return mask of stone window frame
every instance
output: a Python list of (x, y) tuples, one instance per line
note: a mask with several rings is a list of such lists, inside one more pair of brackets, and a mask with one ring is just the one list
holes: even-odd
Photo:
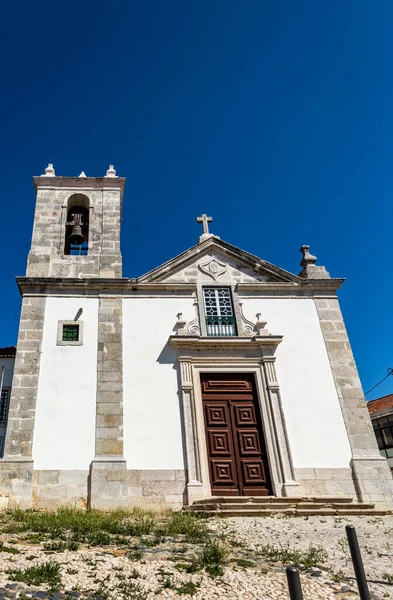
[(220, 283), (215, 281), (214, 283), (206, 282), (198, 282), (196, 291), (197, 293), (198, 312), (201, 335), (207, 338), (206, 316), (205, 312), (204, 295), (203, 289), (207, 287), (228, 288), (231, 294), (232, 307), (235, 320), (237, 333), (235, 337), (243, 337), (243, 327), (238, 293), (235, 285), (227, 283)]
[[(84, 322), (79, 320), (78, 321), (72, 320), (59, 320), (57, 330), (57, 346), (79, 346), (83, 345), (84, 339)], [(68, 325), (72, 326), (79, 325), (79, 337), (78, 341), (63, 341), (63, 327)]]

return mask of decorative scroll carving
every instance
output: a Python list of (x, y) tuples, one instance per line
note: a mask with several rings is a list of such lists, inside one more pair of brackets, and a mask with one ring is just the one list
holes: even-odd
[(214, 279), (215, 281), (222, 275), (227, 271), (228, 265), (219, 261), (214, 257), (213, 257), (205, 263), (199, 265), (200, 270)]
[(200, 336), (201, 334), (200, 324), (199, 319), (198, 302), (196, 301), (195, 300), (194, 305), (196, 315), (195, 318), (186, 325), (186, 330), (187, 334), (194, 337), (196, 336)]
[(239, 302), (241, 318), (243, 327), (243, 335), (247, 337), (252, 337), (256, 335), (257, 333), (254, 323), (245, 318), (243, 311), (243, 303)]

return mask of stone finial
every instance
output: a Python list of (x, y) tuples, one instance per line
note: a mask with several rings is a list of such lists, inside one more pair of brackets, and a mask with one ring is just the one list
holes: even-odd
[(176, 335), (180, 335), (184, 334), (184, 329), (187, 323), (187, 322), (183, 317), (183, 313), (179, 312), (176, 316), (177, 316), (177, 321), (176, 321), (174, 329), (176, 330)]
[(106, 173), (105, 177), (117, 177), (116, 172), (113, 165), (109, 165), (109, 167)]
[(84, 171), (82, 171), (79, 176), (79, 178), (86, 178), (86, 175)]
[(256, 318), (257, 320), (255, 325), (256, 333), (257, 336), (264, 336), (269, 335), (269, 332), (266, 326), (268, 322), (261, 318), (261, 313), (256, 313)]
[(315, 265), (316, 261), (317, 261), (317, 257), (311, 254), (309, 250), (310, 250), (310, 246), (308, 245), (303, 245), (300, 249), (301, 254), (302, 253), (303, 257), (300, 263), (300, 266), (305, 267), (309, 265)]
[(300, 264), (303, 268), (299, 276), (303, 278), (316, 279), (321, 279), (330, 278), (330, 274), (329, 274), (324, 266), (316, 266), (317, 257), (311, 254), (309, 245), (304, 245), (299, 249), (303, 256)]
[(42, 176), (55, 176), (55, 172), (53, 166), (50, 162), (45, 170), (45, 174)]

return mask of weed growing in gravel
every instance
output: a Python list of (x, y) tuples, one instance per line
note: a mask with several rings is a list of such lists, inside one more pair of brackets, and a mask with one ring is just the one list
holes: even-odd
[(197, 559), (198, 565), (206, 570), (211, 577), (221, 576), (224, 572), (222, 566), (224, 562), (227, 552), (224, 546), (222, 545), (216, 540), (211, 541), (207, 541)]
[(269, 544), (258, 548), (258, 554), (263, 556), (271, 563), (280, 562), (293, 565), (297, 567), (309, 568), (314, 567), (326, 562), (328, 556), (326, 550), (320, 546), (310, 546), (307, 551), (303, 553), (299, 550), (290, 549), (289, 546), (276, 546)]
[(333, 581), (335, 582), (339, 582), (345, 579), (346, 579), (344, 572), (341, 569), (336, 572), (333, 572), (332, 577)]
[(148, 600), (148, 594), (143, 589), (139, 583), (135, 583), (129, 580), (125, 580), (118, 585), (117, 589), (121, 594), (121, 598), (125, 600)]
[(181, 541), (193, 543), (202, 543), (207, 540), (208, 534), (204, 522), (194, 514), (177, 512), (160, 515), (136, 509), (132, 511), (119, 510), (108, 513), (93, 510), (85, 511), (78, 509), (62, 508), (52, 512), (41, 512), (30, 510), (8, 510), (0, 520), (2, 531), (7, 533), (26, 532), (32, 532), (24, 540), (34, 543), (46, 542), (48, 537), (55, 540), (72, 541), (79, 543), (86, 543), (93, 546), (106, 546), (114, 543), (127, 545), (130, 537), (150, 536), (144, 540), (145, 545), (153, 547), (160, 544), (167, 537), (173, 537), (182, 536)]
[(384, 573), (382, 577), (389, 585), (393, 585), (393, 574)]
[(340, 538), (337, 544), (339, 548), (344, 554), (348, 554), (349, 550), (349, 548), (348, 543), (346, 538)]
[(16, 548), (8, 546), (4, 546), (4, 542), (0, 542), (0, 552), (5, 552), (13, 554), (20, 554), (20, 551)]
[(78, 542), (72, 541), (64, 541), (58, 540), (60, 541), (52, 541), (46, 542), (43, 546), (43, 550), (47, 552), (63, 552), (66, 550), (73, 551), (77, 551), (79, 547)]
[(200, 583), (196, 583), (191, 580), (190, 581), (182, 583), (182, 584), (175, 588), (179, 595), (194, 595), (199, 587), (200, 587)]
[(235, 561), (238, 566), (241, 567), (247, 568), (256, 566), (256, 563), (252, 561), (244, 559), (236, 559)]
[(141, 549), (137, 548), (138, 549), (134, 549), (127, 553), (127, 556), (130, 560), (137, 561), (141, 560), (143, 556), (143, 552)]
[(37, 585), (47, 584), (50, 590), (57, 590), (61, 584), (60, 567), (57, 563), (49, 561), (38, 566), (34, 566), (21, 569), (12, 570), (8, 571), (10, 580), (26, 583), (28, 585)]

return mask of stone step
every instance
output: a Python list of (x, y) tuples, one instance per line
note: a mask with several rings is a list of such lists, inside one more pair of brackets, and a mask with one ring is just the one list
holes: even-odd
[(289, 510), (293, 511), (304, 510), (312, 510), (319, 513), (322, 510), (327, 510), (331, 511), (340, 510), (352, 510), (356, 511), (363, 510), (369, 510), (374, 509), (375, 505), (370, 503), (359, 504), (349, 503), (330, 503), (314, 505), (312, 502), (302, 503), (278, 503), (272, 504), (260, 502), (248, 505), (240, 503), (227, 505), (219, 503), (214, 503), (199, 505), (195, 503), (191, 508), (192, 510), (201, 512), (210, 511), (216, 511), (216, 512), (229, 510), (234, 511), (241, 511), (246, 512), (258, 510), (281, 511)]
[(353, 498), (349, 496), (339, 496), (303, 497), (287, 497), (265, 496), (230, 496), (224, 497), (217, 496), (195, 501), (194, 505), (217, 503), (225, 504), (240, 503), (244, 504), (253, 503), (260, 503), (260, 502), (273, 504), (285, 502), (295, 503), (304, 502), (311, 502), (314, 504), (324, 504), (333, 502), (336, 503), (349, 503), (353, 501)]
[(184, 510), (195, 512), (225, 517), (240, 516), (258, 516), (280, 514), (305, 516), (318, 515), (324, 516), (333, 515), (363, 515), (380, 516), (392, 514), (390, 510), (376, 509), (374, 503), (364, 503), (354, 502), (351, 497), (337, 497), (333, 496), (315, 497), (256, 497), (213, 497), (196, 501), (189, 507)]
[(349, 509), (341, 508), (332, 509), (326, 508), (322, 508), (318, 510), (314, 509), (286, 509), (276, 510), (272, 508), (258, 509), (250, 509), (246, 510), (242, 509), (236, 510), (229, 509), (213, 510), (193, 510), (191, 511), (213, 516), (224, 517), (256, 517), (278, 515), (276, 514), (292, 516), (347, 516), (356, 515), (383, 516), (391, 514), (391, 511), (368, 508), (364, 509), (361, 505), (358, 507)]

